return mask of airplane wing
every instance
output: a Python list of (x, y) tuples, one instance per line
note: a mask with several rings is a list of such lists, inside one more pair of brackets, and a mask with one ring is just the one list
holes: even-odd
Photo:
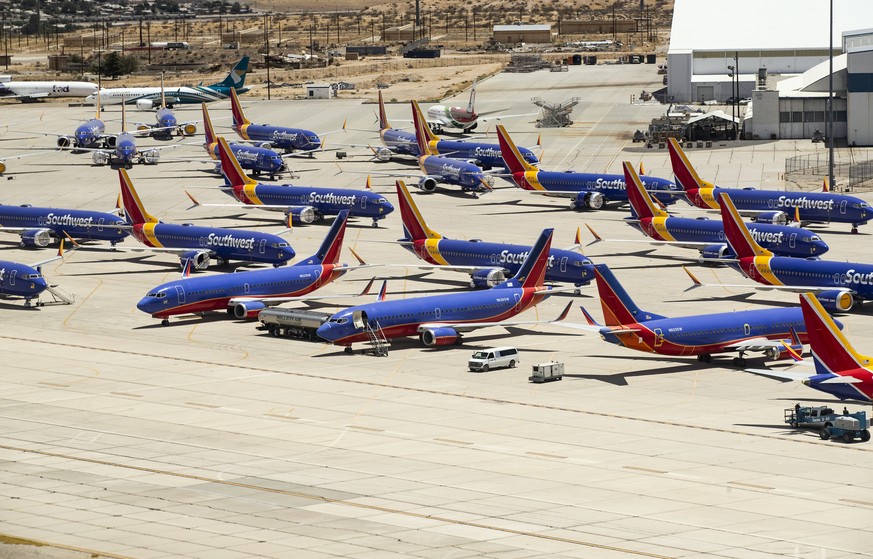
[(528, 116), (535, 116), (539, 114), (538, 112), (518, 114), (508, 114), (510, 115), (499, 114), (488, 116), (480, 116), (484, 113), (479, 112), (478, 122), (482, 122), (499, 121), (506, 119), (517, 118)]
[(304, 205), (269, 205), (263, 204), (259, 205), (238, 203), (200, 203), (195, 197), (185, 190), (186, 195), (190, 198), (193, 204), (186, 209), (191, 209), (195, 207), (227, 207), (244, 210), (256, 210), (279, 211), (286, 213), (290, 213), (296, 211), (302, 212), (308, 209), (313, 210), (312, 206)]
[[(297, 301), (323, 300), (334, 299), (360, 297), (369, 294), (375, 278), (372, 278), (361, 292), (352, 294), (334, 294), (330, 295), (324, 294), (310, 294), (301, 296), (289, 297), (238, 297), (230, 299), (229, 305), (245, 302), (259, 302), (269, 306), (275, 306), (283, 303)], [(357, 269), (370, 266), (363, 265), (361, 266), (350, 266), (341, 268), (345, 270)]]
[[(817, 286), (811, 286), (767, 285), (755, 283), (749, 284), (725, 284), (721, 283), (711, 284), (707, 284), (702, 282), (697, 278), (683, 265), (683, 269), (687, 273), (692, 280), (692, 285), (683, 291), (687, 291), (702, 287), (720, 287), (718, 288), (728, 287), (766, 291), (782, 291), (796, 293), (812, 292), (817, 293), (825, 291), (831, 291), (835, 287)], [(848, 290), (855, 294), (856, 290)], [(728, 262), (731, 260), (722, 260), (722, 262)]]
[(772, 340), (760, 337), (762, 338), (754, 338), (731, 344), (724, 346), (724, 349), (748, 352), (764, 352), (772, 348), (776, 348), (781, 351), (784, 347), (782, 341), (778, 340)]
[(425, 330), (434, 328), (447, 327), (451, 328), (459, 332), (470, 332), (478, 329), (497, 326), (503, 327), (554, 323), (562, 321), (567, 315), (573, 303), (571, 300), (558, 317), (551, 320), (502, 321), (498, 322), (461, 322), (457, 323), (439, 322), (424, 323), (419, 326), (418, 331), (420, 333)]

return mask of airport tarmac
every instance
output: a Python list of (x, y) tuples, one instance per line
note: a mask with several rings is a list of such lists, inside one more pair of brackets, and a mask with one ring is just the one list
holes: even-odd
[[(74, 304), (25, 309), (20, 301), (0, 303), (0, 369), (0, 534), (50, 546), (4, 544), (0, 556), (19, 557), (49, 549), (57, 557), (176, 558), (573, 558), (856, 558), (873, 556), (873, 444), (821, 441), (815, 432), (792, 430), (783, 424), (783, 409), (801, 403), (842, 405), (823, 393), (738, 371), (726, 356), (711, 363), (637, 353), (557, 325), (480, 331), (466, 336), (462, 346), (427, 350), (414, 339), (394, 341), (387, 357), (344, 353), (340, 347), (271, 337), (250, 323), (223, 316), (175, 318), (167, 328), (134, 307), (150, 288), (180, 276), (177, 258), (167, 255), (79, 250), (43, 269), (49, 280), (77, 296)], [(532, 96), (555, 103), (579, 96), (569, 129), (536, 129), (529, 117), (506, 123), (515, 141), (530, 147), (542, 133), (544, 168), (620, 172), (622, 159), (644, 164), (649, 175), (671, 176), (667, 151), (632, 145), (630, 135), (666, 109), (657, 104), (630, 104), (631, 96), (660, 87), (653, 65), (572, 66), (567, 73), (500, 74), (478, 85), (481, 111), (533, 112)], [(535, 198), (508, 185), (482, 197), (415, 193), (430, 226), (447, 236), (532, 244), (543, 227), (555, 227), (555, 246), (570, 246), (577, 228), (589, 223), (607, 238), (643, 239), (622, 221), (625, 211), (573, 212), (564, 199)], [(641, 308), (671, 316), (796, 304), (796, 296), (739, 290), (685, 292), (690, 282), (680, 266), (688, 263), (703, 280), (735, 283), (747, 281), (728, 269), (699, 267), (693, 250), (602, 243), (583, 249), (592, 260), (609, 264)], [(91, 166), (88, 154), (51, 153), (9, 162), (0, 202), (107, 210), (115, 206), (119, 183), (115, 171)], [(134, 167), (129, 173), (148, 210), (165, 221), (283, 230), (273, 213), (190, 207), (185, 188), (204, 202), (228, 202), (208, 164), (176, 162)], [(689, 150), (689, 157), (703, 177), (722, 186), (755, 185), (780, 188), (784, 158), (825, 148), (807, 141), (780, 141)], [(337, 130), (347, 117), (349, 132), (328, 136), (328, 144), (375, 142), (374, 105), (345, 100), (270, 102), (242, 98), (251, 121), (298, 125), (318, 131)], [(299, 160), (300, 182), (360, 187), (368, 170), (412, 169), (396, 162), (369, 163), (364, 153), (338, 161), (333, 152)], [(403, 236), (397, 211), (374, 229), (367, 220), (351, 224), (345, 241), (370, 263), (417, 263), (393, 241)], [(47, 105), (4, 105), (4, 119), (16, 130), (70, 132), (92, 113), (88, 108)], [(466, 275), (389, 269), (388, 298), (467, 288)], [(852, 235), (847, 224), (816, 228), (830, 245), (829, 259), (870, 260), (871, 224)], [(552, 318), (572, 299), (571, 322), (585, 322), (577, 304), (602, 317), (594, 285), (575, 295), (556, 295), (519, 318)], [(520, 367), (484, 373), (469, 373), (465, 364), (473, 350), (498, 345), (518, 346)], [(843, 315), (848, 338), (863, 352), (873, 352), (870, 312)], [(314, 251), (328, 227), (296, 226), (287, 236), (300, 260)], [(531, 365), (551, 359), (567, 364), (562, 382), (528, 383)], [(2, 258), (28, 263), (48, 258), (52, 250), (19, 250), (15, 235), (2, 236)], [(0, 144), (0, 157), (24, 148), (53, 147), (53, 137), (21, 135)], [(374, 272), (363, 269), (323, 289), (331, 294), (357, 293)], [(229, 125), (228, 103), (209, 107), (218, 127)], [(163, 151), (165, 158), (201, 157), (198, 146)], [(373, 176), (374, 188), (396, 201), (391, 179)], [(411, 118), (406, 104), (388, 106), (389, 118)], [(352, 298), (311, 307), (332, 310), (361, 301)], [(681, 202), (672, 207), (682, 215), (702, 215)], [(153, 119), (153, 114), (130, 111), (130, 121)], [(199, 120), (198, 108), (176, 111)]]

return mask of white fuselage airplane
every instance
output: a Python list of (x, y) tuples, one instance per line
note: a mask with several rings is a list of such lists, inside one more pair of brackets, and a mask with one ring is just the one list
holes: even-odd
[(24, 101), (31, 101), (44, 98), (67, 97), (80, 97), (84, 98), (96, 92), (98, 88), (97, 84), (86, 82), (48, 81), (6, 81), (0, 83), (0, 98), (12, 98)]

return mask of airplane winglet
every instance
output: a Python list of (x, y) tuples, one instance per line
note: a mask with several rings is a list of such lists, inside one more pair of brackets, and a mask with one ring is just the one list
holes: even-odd
[(57, 255), (58, 257), (63, 258), (64, 250), (64, 239), (60, 239), (59, 247)]
[[(796, 351), (795, 351), (793, 347), (784, 341), (780, 341), (789, 357), (796, 362), (802, 362), (803, 360), (802, 356)], [(793, 326), (792, 329), (793, 331)]]
[(553, 322), (559, 322), (565, 320), (568, 315), (573, 303), (571, 299), (561, 313)]
[(182, 278), (186, 278), (190, 277), (192, 265), (192, 259), (187, 257), (184, 261), (182, 272)]
[(645, 171), (643, 162), (641, 160), (639, 167), (639, 172), (638, 174), (642, 176), (643, 175), (645, 175)]
[(589, 244), (589, 245), (604, 241), (604, 240), (590, 225), (586, 223), (586, 226), (593, 236), (594, 236), (595, 240), (590, 243)]
[(582, 306), (580, 306), (580, 308), (587, 322), (590, 326), (601, 327), (603, 326), (601, 325), (595, 321), (590, 313)]
[(482, 177), (479, 177), (479, 180), (482, 186), (487, 191), (492, 193), (493, 189)]
[(380, 289), (377, 297), (377, 301), (382, 301), (386, 300), (387, 288), (387, 280), (384, 280)]
[(371, 180), (370, 175), (367, 175), (365, 187), (366, 190), (372, 190), (371, 184)]
[(693, 274), (686, 266), (681, 266), (686, 273), (691, 279), (693, 283), (693, 285), (685, 290), (686, 291), (699, 287), (703, 287), (703, 283), (697, 278)]
[(577, 227), (574, 244), (579, 245), (581, 244), (581, 228)]
[(291, 231), (293, 228), (293, 216), (291, 212), (286, 213), (286, 222), (287, 230), (285, 231)]
[(799, 206), (795, 206), (794, 219), (794, 221), (800, 223), (801, 219), (800, 220)]
[[(80, 245), (65, 231), (63, 231), (64, 234), (67, 239), (76, 247), (80, 247)], [(61, 254), (58, 255), (61, 256)], [(63, 239), (62, 242), (63, 244)]]
[(374, 277), (372, 277), (359, 295), (359, 297), (362, 296), (369, 294), (370, 290), (371, 289), (375, 279), (375, 275)]
[(827, 177), (823, 178), (822, 192), (829, 192), (830, 190)]
[(186, 209), (189, 209), (201, 206), (201, 204), (192, 194), (187, 191), (185, 191), (185, 193), (189, 198), (192, 202), (192, 206)]
[(367, 265), (367, 263), (350, 247), (349, 246), (349, 250), (356, 259), (360, 264), (361, 265)]
[(342, 126), (341, 130), (345, 131), (347, 126), (347, 118), (345, 118)]

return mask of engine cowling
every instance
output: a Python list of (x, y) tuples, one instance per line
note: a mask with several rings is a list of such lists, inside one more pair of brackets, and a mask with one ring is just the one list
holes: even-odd
[(141, 99), (136, 101), (136, 105), (137, 109), (142, 110), (148, 110), (152, 109), (156, 106), (153, 101), (149, 99)]
[(461, 336), (455, 329), (448, 327), (436, 327), (423, 329), (420, 334), (420, 340), (424, 345), (429, 347), (453, 345), (460, 342)]
[(264, 303), (256, 301), (246, 301), (233, 304), (233, 313), (236, 318), (241, 319), (252, 319), (257, 318), (259, 312), (267, 306)]
[(786, 225), (788, 222), (788, 217), (786, 213), (781, 211), (772, 211), (768, 212), (763, 212), (758, 214), (754, 217), (753, 221), (757, 223), (771, 224)]
[(842, 312), (850, 310), (854, 304), (854, 297), (851, 291), (847, 290), (831, 290), (818, 293), (816, 297), (822, 305), (829, 311)]
[(384, 162), (390, 161), (392, 154), (391, 150), (385, 147), (382, 147), (375, 149), (374, 154), (377, 160)]
[(430, 177), (422, 177), (418, 182), (417, 187), (426, 192), (431, 193), (435, 191), (437, 187), (437, 181)]
[(193, 123), (187, 123), (181, 128), (183, 135), (187, 136), (191, 136), (197, 133), (197, 126)]
[(6, 169), (7, 168), (4, 162), (0, 161), (0, 174), (2, 174)]
[(115, 148), (115, 147), (117, 143), (117, 138), (114, 136), (109, 136), (104, 139), (105, 146), (109, 148)]
[(108, 153), (103, 151), (93, 151), (92, 154), (92, 160), (95, 165), (106, 165), (109, 161), (110, 157)]
[(210, 261), (210, 253), (207, 251), (196, 250), (187, 252), (182, 255), (181, 262), (182, 266), (184, 267), (186, 261), (190, 260), (193, 268), (197, 270), (205, 270), (208, 268)]
[(265, 149), (272, 149), (272, 144), (269, 142), (262, 142), (256, 145), (259, 147)]
[(146, 164), (155, 164), (159, 161), (160, 155), (159, 150), (153, 149), (147, 149), (142, 152), (142, 156), (143, 160)]
[(140, 131), (145, 131), (151, 129), (149, 128), (151, 127), (146, 124), (140, 124), (137, 126), (137, 130)]
[(59, 136), (57, 139), (57, 146), (60, 148), (67, 148), (74, 145), (74, 138), (67, 136)]
[(309, 224), (320, 220), (320, 215), (316, 210), (316, 209), (310, 206), (306, 206), (302, 207), (293, 207), (289, 213), (292, 219), (292, 223), (298, 223)]
[(734, 255), (727, 244), (713, 244), (705, 247), (701, 252), (699, 258), (699, 262), (703, 263), (710, 262), (717, 262), (727, 257)]
[(51, 242), (51, 230), (47, 229), (32, 229), (21, 234), (20, 246), (32, 248), (35, 247), (41, 248), (49, 246)]
[(471, 275), (470, 285), (474, 288), (488, 288), (493, 287), (505, 281), (506, 280), (504, 272), (499, 269), (484, 269), (474, 271)]
[(582, 192), (578, 193), (571, 203), (571, 207), (574, 209), (578, 209), (582, 210), (587, 209), (597, 210), (603, 207), (605, 203), (605, 197), (599, 192), (595, 192)]

